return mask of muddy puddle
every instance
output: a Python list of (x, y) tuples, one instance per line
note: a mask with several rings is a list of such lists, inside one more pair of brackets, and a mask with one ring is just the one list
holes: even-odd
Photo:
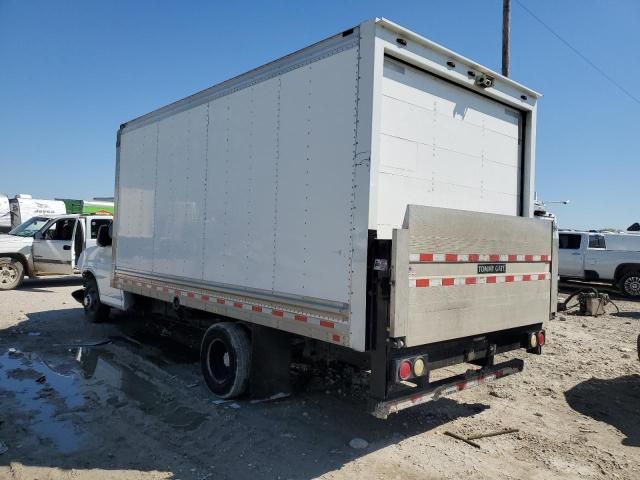
[(169, 426), (186, 430), (191, 430), (197, 428), (207, 416), (177, 402), (170, 394), (163, 392), (154, 384), (130, 367), (122, 364), (117, 361), (112, 353), (98, 348), (80, 347), (69, 351), (76, 361), (84, 378), (96, 393), (108, 404), (115, 405), (120, 407), (132, 403), (145, 413), (157, 417)]
[(187, 431), (195, 429), (206, 420), (207, 414), (199, 412), (181, 402), (146, 378), (143, 372), (135, 370), (133, 366), (120, 363), (113, 353), (101, 347), (80, 347), (61, 350), (59, 355), (44, 357), (32, 352), (21, 352), (12, 349), (0, 355), (0, 398), (10, 399), (14, 398), (18, 408), (28, 419), (24, 428), (30, 430), (44, 443), (49, 443), (62, 453), (76, 452), (93, 437), (89, 433), (92, 409), (108, 407), (115, 413), (121, 409), (133, 409), (151, 417), (170, 428)]
[[(29, 416), (29, 423), (26, 427), (36, 433), (41, 440), (50, 442), (61, 452), (68, 453), (78, 450), (87, 435), (79, 430), (71, 419), (67, 419), (60, 416), (64, 413), (68, 414), (81, 407), (84, 403), (84, 398), (79, 390), (73, 377), (54, 373), (42, 362), (33, 360), (33, 356), (19, 352), (8, 352), (0, 356), (0, 391), (12, 393), (20, 409)], [(59, 396), (58, 392), (64, 393)]]

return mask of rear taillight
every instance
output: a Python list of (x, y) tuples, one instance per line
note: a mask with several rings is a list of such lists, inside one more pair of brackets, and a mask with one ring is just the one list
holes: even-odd
[(407, 360), (401, 362), (400, 365), (398, 372), (399, 378), (402, 380), (407, 380), (411, 375), (412, 365), (410, 364), (412, 363)]
[(536, 331), (528, 333), (527, 342), (527, 347), (530, 351), (536, 349), (540, 354), (539, 349), (546, 343), (546, 335), (545, 330), (539, 330), (541, 331)]
[(426, 376), (428, 373), (425, 357), (421, 356), (412, 357), (401, 359), (397, 359), (395, 364), (396, 366), (396, 381), (405, 381), (420, 377)]

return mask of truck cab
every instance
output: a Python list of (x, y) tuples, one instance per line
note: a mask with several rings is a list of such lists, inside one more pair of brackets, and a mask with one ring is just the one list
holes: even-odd
[(113, 217), (109, 215), (95, 215), (85, 216), (73, 214), (71, 215), (62, 215), (51, 218), (40, 216), (33, 217), (12, 230), (6, 235), (0, 236), (0, 289), (5, 290), (17, 288), (22, 282), (25, 275), (36, 277), (44, 275), (70, 275), (76, 273), (79, 256), (87, 247), (95, 245), (98, 231), (100, 226), (109, 224)]

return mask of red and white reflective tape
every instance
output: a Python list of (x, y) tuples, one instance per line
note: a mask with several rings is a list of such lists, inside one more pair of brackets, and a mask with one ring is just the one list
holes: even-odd
[(478, 254), (474, 253), (470, 254), (440, 253), (418, 253), (414, 254), (410, 254), (410, 262), (417, 263), (458, 263), (497, 262), (550, 262), (550, 255), (511, 254)]
[[(156, 285), (123, 277), (118, 280), (118, 285), (121, 289), (125, 283), (132, 286), (154, 290), (164, 295), (172, 298), (177, 297), (181, 297), (232, 308), (266, 316), (275, 319), (280, 319), (291, 320), (295, 322), (307, 324), (337, 331), (341, 330), (342, 324), (339, 320), (314, 316), (298, 312), (294, 312), (279, 308), (252, 303), (242, 299), (205, 294), (177, 288), (161, 285)], [(329, 340), (335, 343), (342, 344), (343, 336), (334, 333), (329, 336)]]
[(552, 275), (548, 272), (544, 273), (539, 273), (512, 275), (495, 275), (473, 276), (439, 277), (413, 278), (409, 278), (410, 287), (424, 288), (429, 287), (437, 287), (460, 286), (470, 285), (491, 284), (510, 283), (549, 280)]
[(515, 366), (506, 366), (502, 368), (486, 374), (478, 375), (467, 380), (451, 382), (433, 390), (381, 403), (372, 413), (377, 417), (385, 419), (391, 414), (415, 406), (445, 397), (467, 389), (471, 389), (513, 374), (519, 373), (523, 368)]

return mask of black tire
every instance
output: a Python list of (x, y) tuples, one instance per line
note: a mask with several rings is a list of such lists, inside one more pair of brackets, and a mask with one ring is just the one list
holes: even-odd
[(22, 284), (24, 277), (24, 265), (18, 260), (11, 258), (3, 257), (5, 258), (0, 258), (0, 290), (11, 290), (16, 288)]
[(217, 396), (225, 399), (237, 397), (245, 393), (248, 385), (251, 360), (251, 343), (247, 332), (240, 324), (228, 322), (220, 322), (209, 327), (202, 340), (200, 355), (202, 373), (209, 389)]
[(98, 323), (108, 320), (110, 311), (111, 308), (101, 303), (98, 286), (96, 280), (92, 277), (90, 277), (85, 280), (85, 288), (83, 302), (84, 311), (87, 318), (91, 323)]
[(634, 298), (640, 298), (640, 271), (633, 271), (625, 274), (621, 279), (619, 284), (622, 291), (628, 296)]

